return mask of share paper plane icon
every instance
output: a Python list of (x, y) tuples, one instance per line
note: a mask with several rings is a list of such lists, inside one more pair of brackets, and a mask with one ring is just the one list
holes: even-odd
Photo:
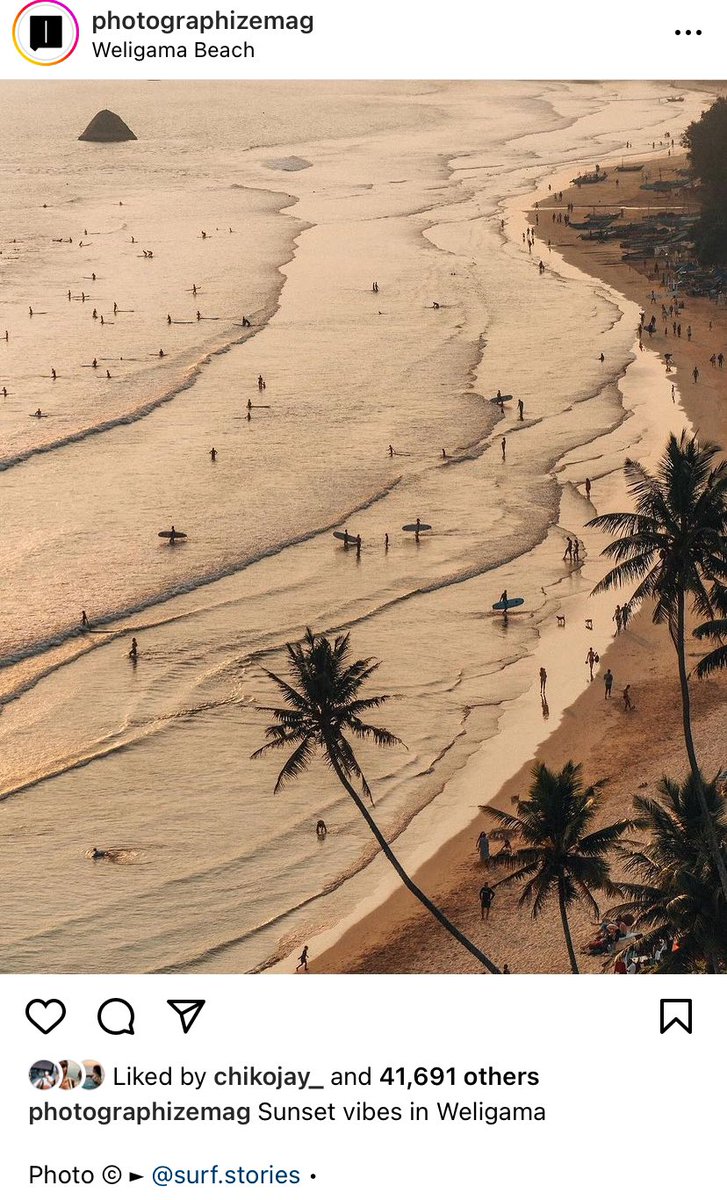
[(170, 1000), (166, 1002), (178, 1015), (180, 1019), (184, 1034), (188, 1033), (195, 1022), (206, 1002), (205, 1000)]

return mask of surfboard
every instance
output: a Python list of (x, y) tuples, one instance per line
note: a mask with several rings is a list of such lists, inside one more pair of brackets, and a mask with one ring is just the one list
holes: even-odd
[(513, 399), (513, 394), (504, 394), (499, 397), (495, 396), (490, 397), (490, 400), (494, 403), (500, 404), (502, 402), (507, 402)]
[(496, 611), (503, 611), (507, 608), (508, 609), (518, 607), (524, 604), (524, 598), (519, 598), (508, 598), (507, 602), (500, 600), (492, 605), (492, 609)]
[(170, 540), (173, 538), (176, 539), (185, 539), (188, 535), (184, 532), (176, 531), (172, 532), (171, 530), (168, 531), (159, 531), (158, 537)]
[(340, 540), (349, 545), (356, 545), (357, 541), (356, 536), (342, 532), (335, 531), (333, 535), (336, 539)]
[(430, 524), (421, 523), (418, 525), (413, 523), (402, 526), (402, 530), (408, 532), (418, 532), (429, 531), (433, 528)]

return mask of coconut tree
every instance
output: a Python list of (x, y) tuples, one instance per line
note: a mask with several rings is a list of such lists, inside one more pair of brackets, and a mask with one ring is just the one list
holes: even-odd
[[(706, 654), (699, 662), (697, 666), (697, 673), (699, 678), (705, 678), (717, 670), (727, 668), (727, 616), (720, 616), (703, 623), (694, 630), (695, 636), (699, 639), (710, 639), (718, 642), (717, 646)], [(722, 613), (727, 613), (727, 588), (725, 594), (724, 600), (717, 598)]]
[[(646, 841), (636, 849), (620, 851), (633, 881), (618, 884), (626, 899), (607, 914), (617, 919), (628, 912), (637, 917), (639, 928), (645, 931), (645, 945), (652, 946), (664, 938), (672, 949), (661, 959), (659, 969), (669, 972), (688, 970), (722, 971), (727, 963), (727, 908), (715, 867), (704, 836), (702, 808), (694, 777), (690, 775), (682, 786), (667, 777), (659, 783), (657, 799), (642, 795), (634, 796), (636, 815), (634, 826), (646, 834)], [(701, 786), (722, 849), (727, 846), (727, 805), (715, 780), (707, 783), (702, 779)]]
[[(406, 873), (375, 821), (365, 800), (373, 802), (370, 788), (349, 740), (350, 735), (362, 740), (371, 740), (379, 747), (389, 747), (400, 744), (400, 740), (385, 728), (366, 723), (361, 717), (379, 708), (390, 698), (385, 695), (361, 697), (360, 691), (381, 665), (371, 658), (351, 661), (348, 633), (332, 642), (325, 636), (316, 635), (308, 628), (302, 643), (287, 645), (288, 664), (293, 683), (269, 671), (265, 672), (283, 695), (287, 707), (262, 709), (275, 718), (266, 730), (267, 742), (251, 756), (257, 758), (272, 750), (292, 750), (278, 776), (274, 791), (278, 792), (286, 783), (298, 777), (320, 753), (358, 809), (382, 851), (406, 887), (455, 939), (492, 973), (500, 973), (499, 968), (453, 924)], [(352, 780), (359, 784), (363, 797), (358, 794)]]
[(501, 884), (525, 882), (519, 901), (522, 906), (532, 905), (532, 916), (538, 918), (551, 898), (557, 899), (572, 973), (579, 973), (567, 912), (577, 902), (585, 903), (595, 916), (599, 917), (599, 906), (593, 892), (601, 891), (610, 896), (619, 895), (617, 887), (611, 882), (607, 854), (615, 848), (632, 823), (624, 820), (596, 830), (591, 829), (598, 814), (598, 796), (604, 780), (584, 788), (581, 765), (570, 761), (558, 772), (550, 771), (542, 762), (535, 765), (528, 800), (517, 802), (515, 815), (487, 805), (481, 807), (499, 822), (490, 837), (497, 841), (516, 839), (516, 848), (498, 853), (497, 862), (516, 868), (502, 880)]
[(715, 460), (721, 449), (711, 443), (701, 444), (684, 430), (679, 438), (672, 434), (654, 475), (637, 462), (628, 459), (625, 468), (630, 493), (635, 503), (635, 512), (598, 515), (588, 525), (618, 536), (603, 550), (616, 564), (594, 589), (594, 594), (616, 587), (635, 587), (630, 602), (652, 601), (654, 623), (666, 623), (676, 651), (680, 686), (683, 730), (688, 759), (704, 820), (703, 827), (725, 897), (727, 898), (727, 868), (709, 812), (696, 753), (692, 728), (690, 691), (686, 657), (686, 628), (689, 608), (709, 623), (719, 615), (727, 583), (727, 463)]

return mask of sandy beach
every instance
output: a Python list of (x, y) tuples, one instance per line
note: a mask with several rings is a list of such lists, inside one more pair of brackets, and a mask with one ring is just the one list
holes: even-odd
[[(629, 815), (633, 793), (651, 790), (665, 773), (681, 779), (686, 772), (674, 651), (665, 629), (652, 623), (649, 611), (642, 611), (602, 658), (600, 672), (609, 666), (615, 678), (613, 699), (606, 701), (600, 676), (566, 712), (559, 726), (540, 748), (536, 758), (556, 770), (569, 759), (583, 763), (585, 780), (607, 779), (603, 795), (603, 824)], [(568, 963), (557, 912), (549, 912), (535, 922), (528, 911), (518, 907), (515, 889), (497, 889), (489, 921), (481, 923), (476, 897), (484, 879), (496, 885), (498, 872), (480, 865), (474, 842), (481, 828), (488, 828), (488, 821), (476, 818), (465, 832), (445, 845), (417, 874), (417, 881), (462, 929), (500, 965), (507, 963), (513, 972), (567, 972)], [(436, 972), (477, 970), (476, 964), (447, 937), (401, 888), (389, 901), (354, 925), (313, 963), (313, 971)], [(650, 352), (672, 352), (675, 369), (669, 376), (677, 386), (685, 413), (701, 436), (727, 447), (727, 408), (725, 378), (708, 360), (727, 347), (727, 312), (707, 299), (686, 298), (681, 318), (683, 338), (664, 337), (662, 320), (653, 339), (644, 338)], [(548, 209), (563, 207), (552, 197), (540, 198), (535, 252), (548, 265), (547, 239), (551, 237), (553, 253), (612, 286), (644, 309), (647, 318), (661, 307), (650, 300), (653, 287), (659, 295), (659, 281), (623, 262), (618, 242), (581, 241), (576, 231), (551, 221)], [(611, 211), (626, 205), (632, 220), (635, 208), (670, 210), (695, 203), (688, 195), (662, 200), (640, 189), (640, 175), (610, 171), (607, 180), (597, 185), (563, 191), (562, 205), (574, 204), (574, 219), (581, 219), (596, 206)], [(727, 721), (727, 688), (722, 677), (693, 683), (696, 741), (706, 773), (715, 773), (724, 766), (724, 731)], [(513, 796), (526, 794), (532, 761), (514, 774), (492, 802), (508, 811)], [(575, 908), (572, 923), (576, 947), (586, 943), (594, 930), (588, 913)], [(676, 155), (648, 163), (652, 179), (660, 169), (669, 178), (686, 160)], [(603, 959), (580, 955), (579, 967), (584, 972), (604, 970)], [(625, 683), (630, 682), (636, 708), (625, 713), (619, 696)], [(697, 365), (700, 379), (695, 385), (691, 371)], [(535, 208), (528, 217), (535, 227)]]

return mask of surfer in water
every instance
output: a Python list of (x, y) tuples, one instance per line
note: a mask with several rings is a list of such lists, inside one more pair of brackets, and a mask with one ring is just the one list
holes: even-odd
[(421, 517), (417, 516), (415, 524), (415, 540), (418, 544), (419, 541), (421, 524), (420, 518)]
[(385, 541), (384, 543), (385, 551), (388, 551), (389, 545), (389, 537), (388, 533), (389, 532), (385, 533)]
[(247, 403), (247, 410), (250, 411), (253, 407), (251, 399), (248, 398)]
[(40, 408), (38, 408), (35, 413), (35, 417), (39, 419), (43, 417), (43, 414)]
[(96, 861), (101, 860), (107, 859), (109, 856), (108, 851), (97, 848), (93, 848), (91, 855), (91, 858)]
[(51, 367), (51, 377), (54, 382), (57, 378), (57, 374), (55, 369)]
[(128, 656), (132, 663), (136, 663), (138, 656), (138, 645), (136, 637), (132, 637), (131, 647), (129, 651)]
[(265, 382), (261, 374), (259, 374), (257, 383), (259, 392), (260, 391), (261, 393), (265, 386)]
[(390, 444), (389, 443), (388, 451), (390, 458), (393, 458), (394, 454), (394, 450), (392, 445)]

